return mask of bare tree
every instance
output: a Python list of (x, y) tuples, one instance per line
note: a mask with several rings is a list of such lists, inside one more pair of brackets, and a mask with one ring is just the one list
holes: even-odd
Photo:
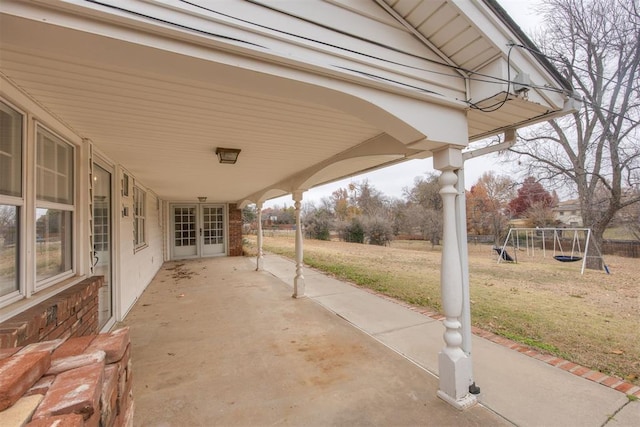
[[(638, 0), (542, 0), (542, 10), (546, 26), (537, 38), (544, 54), (566, 75), (582, 98), (581, 111), (530, 130), (511, 151), (519, 154), (528, 167), (528, 173), (540, 179), (550, 180), (565, 189), (572, 189), (578, 196), (584, 225), (592, 228), (596, 245), (600, 248), (605, 229), (620, 209), (640, 201), (640, 196), (623, 197), (626, 189), (637, 187), (640, 182), (640, 137), (638, 128), (640, 117), (640, 20)], [(601, 197), (603, 188), (607, 197)], [(593, 269), (600, 265), (590, 263)]]

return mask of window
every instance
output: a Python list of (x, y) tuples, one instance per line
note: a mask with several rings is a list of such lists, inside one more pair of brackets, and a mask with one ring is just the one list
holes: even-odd
[(18, 292), (20, 288), (19, 266), (20, 258), (20, 246), (19, 219), (24, 200), (22, 192), (22, 181), (23, 177), (22, 168), (23, 115), (6, 104), (0, 101), (0, 299)]
[[(0, 306), (8, 304), (71, 276), (74, 272), (73, 231), (75, 218), (74, 175), (75, 151), (74, 147), (52, 132), (39, 125), (33, 128), (35, 138), (27, 140), (25, 136), (26, 115), (0, 99)], [(25, 154), (30, 150), (35, 154), (33, 162), (27, 162)], [(27, 177), (35, 177), (34, 187), (26, 186)], [(31, 237), (25, 241), (25, 236)]]
[(36, 241), (35, 255), (36, 267), (36, 286), (47, 283), (59, 275), (71, 272), (72, 268), (72, 223), (74, 207), (73, 192), (73, 170), (74, 152), (73, 147), (42, 127), (37, 127), (36, 162), (36, 217), (35, 221)]
[(136, 250), (146, 245), (145, 225), (146, 205), (146, 193), (141, 189), (137, 187), (134, 187), (133, 195), (134, 211), (134, 246)]

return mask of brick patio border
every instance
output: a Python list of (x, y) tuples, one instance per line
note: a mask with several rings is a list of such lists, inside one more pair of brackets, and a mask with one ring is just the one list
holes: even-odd
[[(524, 344), (519, 343), (480, 328), (472, 326), (472, 333), (475, 335), (539, 360), (548, 364), (564, 370), (572, 374), (597, 383), (623, 393), (640, 398), (640, 387), (616, 377), (610, 376), (605, 374), (549, 354), (545, 354), (534, 348)], [(351, 284), (370, 293), (389, 301), (393, 302), (406, 308), (435, 320), (441, 321), (446, 318), (440, 313), (407, 303), (381, 293), (349, 282)]]

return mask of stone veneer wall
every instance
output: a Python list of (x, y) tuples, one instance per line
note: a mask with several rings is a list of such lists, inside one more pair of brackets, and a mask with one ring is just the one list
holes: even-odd
[(229, 239), (229, 256), (240, 256), (243, 254), (242, 243), (242, 211), (234, 204), (230, 204), (229, 207), (228, 217)]
[(38, 427), (116, 427), (133, 425), (132, 367), (131, 362), (129, 328), (123, 328), (108, 334), (92, 335), (47, 341), (16, 348), (0, 350), (0, 424), (4, 427), (15, 426)]
[(0, 324), (0, 349), (16, 347), (47, 340), (80, 336), (97, 333), (98, 327), (98, 304), (99, 290), (105, 279), (101, 276), (94, 276), (87, 279), (27, 310), (5, 321)]

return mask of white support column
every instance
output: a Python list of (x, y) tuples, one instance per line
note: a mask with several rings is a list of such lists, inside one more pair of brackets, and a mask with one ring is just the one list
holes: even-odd
[(471, 359), (466, 355), (461, 346), (463, 340), (461, 319), (463, 311), (463, 299), (469, 297), (463, 293), (463, 275), (460, 254), (456, 216), (456, 199), (458, 192), (455, 187), (458, 178), (454, 170), (462, 168), (462, 157), (461, 150), (457, 148), (448, 148), (434, 153), (434, 167), (442, 172), (439, 181), (441, 188), (440, 192), (443, 203), (443, 243), (441, 267), (441, 289), (442, 305), (445, 317), (443, 323), (446, 329), (444, 333), (445, 346), (439, 354), (439, 385), (438, 396), (459, 409), (466, 409), (476, 404), (477, 400), (475, 396), (469, 393), (469, 388), (471, 376)]
[(296, 274), (294, 280), (294, 291), (292, 297), (295, 298), (301, 298), (305, 296), (305, 282), (303, 274), (303, 242), (301, 218), (301, 206), (303, 191), (297, 191), (293, 193), (293, 201), (294, 199), (296, 225), (295, 242), (296, 268)]
[(262, 210), (263, 204), (261, 202), (256, 203), (257, 215), (257, 246), (256, 271), (263, 271), (263, 240), (262, 217)]

